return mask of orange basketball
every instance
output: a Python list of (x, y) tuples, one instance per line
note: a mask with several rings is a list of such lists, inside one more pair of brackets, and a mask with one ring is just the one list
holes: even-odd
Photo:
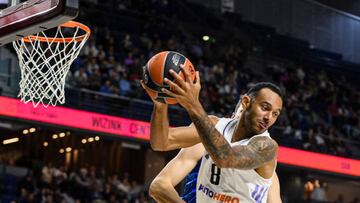
[(194, 81), (196, 76), (196, 73), (193, 64), (186, 57), (179, 53), (171, 51), (163, 51), (153, 56), (147, 63), (143, 68), (143, 80), (146, 87), (145, 89), (149, 96), (158, 101), (169, 104), (175, 104), (178, 102), (173, 98), (166, 94), (161, 92), (161, 88), (169, 89), (169, 86), (164, 82), (164, 78), (168, 78), (168, 79), (173, 81), (174, 79), (169, 72), (170, 69), (174, 70), (177, 73), (184, 79), (186, 79), (180, 68), (180, 64), (183, 64), (185, 69), (190, 75), (191, 80)]

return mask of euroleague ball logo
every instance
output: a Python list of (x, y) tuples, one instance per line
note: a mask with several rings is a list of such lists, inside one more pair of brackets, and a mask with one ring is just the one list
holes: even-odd
[(148, 75), (146, 73), (146, 66), (143, 66), (143, 79), (145, 84), (149, 83), (148, 82)]
[(180, 56), (178, 54), (174, 54), (172, 58), (172, 61), (175, 66), (178, 66), (178, 64), (180, 60)]

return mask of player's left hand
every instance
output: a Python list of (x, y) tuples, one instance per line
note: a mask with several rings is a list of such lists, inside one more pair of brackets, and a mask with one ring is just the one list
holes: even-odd
[(164, 88), (162, 88), (162, 92), (163, 92), (175, 98), (181, 106), (182, 106), (187, 110), (189, 110), (200, 104), (199, 99), (199, 97), (201, 86), (199, 74), (198, 70), (196, 73), (195, 82), (191, 81), (189, 73), (183, 68), (183, 65), (180, 65), (181, 70), (185, 77), (185, 80), (178, 74), (172, 70), (170, 70), (170, 73), (174, 78), (175, 83), (167, 78), (164, 79), (166, 84), (170, 85), (170, 90), (168, 90)]

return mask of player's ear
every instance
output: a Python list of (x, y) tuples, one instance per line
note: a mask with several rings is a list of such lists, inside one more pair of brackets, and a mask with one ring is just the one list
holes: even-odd
[(243, 95), (242, 98), (241, 103), (244, 110), (245, 110), (250, 107), (251, 99), (248, 95)]

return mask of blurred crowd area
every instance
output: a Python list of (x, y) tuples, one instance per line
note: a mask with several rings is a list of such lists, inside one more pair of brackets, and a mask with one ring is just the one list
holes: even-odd
[[(34, 162), (32, 168), (26, 168), (17, 166), (13, 163), (7, 163), (6, 168), (7, 173), (0, 173), (0, 202), (5, 203), (155, 203), (148, 193), (148, 185), (137, 181), (133, 179), (131, 173), (126, 172), (122, 174), (114, 173), (110, 174), (103, 169), (99, 169), (94, 166), (81, 167), (77, 169), (67, 169), (63, 166), (56, 167), (51, 164), (43, 164), (40, 162)], [(283, 203), (360, 203), (359, 198), (346, 198), (339, 190), (335, 196), (329, 192), (329, 183), (312, 178), (303, 184), (303, 188), (298, 188), (295, 195), (282, 186), (281, 198)], [(0, 165), (1, 168), (5, 165)]]
[[(344, 195), (340, 194), (338, 194), (336, 199), (332, 200), (331, 201), (329, 197), (328, 199), (328, 187), (329, 187), (327, 182), (318, 180), (319, 179), (314, 179), (307, 181), (304, 186), (304, 202), (311, 203), (344, 203), (348, 201), (344, 201)], [(348, 202), (350, 203), (358, 203), (360, 202), (359, 198), (355, 198)]]
[[(262, 47), (252, 43), (245, 44), (235, 36), (245, 36), (241, 30), (241, 26), (230, 25), (237, 28), (231, 33), (214, 28), (220, 25), (225, 29), (222, 21), (230, 23), (225, 15), (213, 15), (212, 19), (193, 18), (198, 14), (205, 17), (208, 11), (204, 8), (195, 5), (163, 0), (140, 1), (110, 1), (104, 4), (93, 1), (83, 1), (80, 18), (92, 28), (93, 33), (81, 54), (75, 61), (67, 79), (67, 85), (78, 88), (83, 88), (113, 95), (117, 95), (145, 100), (150, 100), (139, 84), (142, 67), (146, 64), (147, 60), (160, 51), (171, 50), (179, 52), (188, 57), (199, 71), (202, 83), (201, 101), (208, 114), (214, 114), (220, 116), (231, 116), (235, 106), (241, 96), (254, 82), (271, 81), (277, 84), (286, 92), (284, 108), (276, 124), (274, 136), (282, 145), (345, 157), (359, 157), (360, 136), (360, 100), (358, 86), (351, 71), (327, 68), (322, 65), (303, 63), (267, 53)], [(208, 41), (202, 40), (198, 30), (202, 33), (211, 33)], [(195, 9), (197, 14), (192, 13)]]
[[(35, 167), (27, 172), (28, 175), (22, 176), (15, 174), (2, 175), (1, 178), (7, 184), (1, 184), (1, 189), (2, 193), (0, 202), (35, 203), (84, 203), (88, 202), (95, 203), (149, 203), (148, 188), (143, 184), (139, 183), (132, 179), (129, 173), (121, 174), (107, 174), (105, 170), (97, 170), (94, 166), (88, 167), (83, 167), (76, 170), (67, 170), (63, 167), (55, 167), (50, 165), (39, 167)], [(24, 168), (17, 168), (13, 171), (24, 170)]]

